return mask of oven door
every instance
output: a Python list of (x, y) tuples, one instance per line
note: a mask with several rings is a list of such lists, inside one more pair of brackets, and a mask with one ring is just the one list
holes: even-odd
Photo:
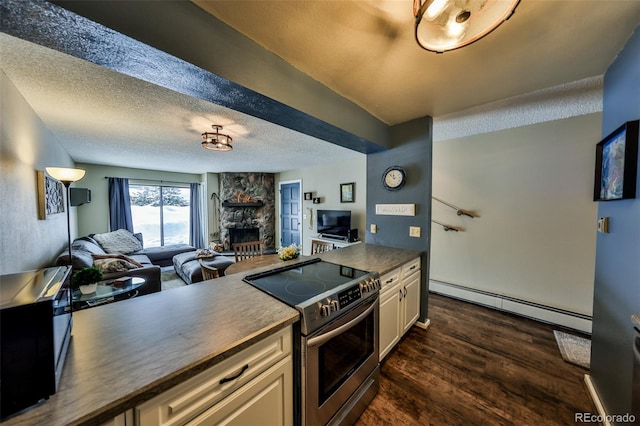
[(378, 379), (372, 385), (370, 376), (378, 369), (379, 353), (378, 331), (379, 311), (378, 297), (375, 297), (350, 311), (332, 323), (308, 336), (302, 336), (302, 403), (303, 425), (326, 425), (338, 411), (341, 417), (348, 415), (341, 408), (349, 400), (349, 407), (364, 405), (350, 397), (354, 395), (361, 395), (360, 399), (369, 398), (366, 403), (377, 393)]

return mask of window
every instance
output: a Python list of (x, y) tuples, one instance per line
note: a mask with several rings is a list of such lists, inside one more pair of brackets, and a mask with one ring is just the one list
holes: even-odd
[(189, 244), (190, 216), (190, 191), (189, 187), (131, 184), (129, 190), (131, 205), (131, 209), (134, 231), (143, 234), (145, 246), (150, 247), (182, 243)]

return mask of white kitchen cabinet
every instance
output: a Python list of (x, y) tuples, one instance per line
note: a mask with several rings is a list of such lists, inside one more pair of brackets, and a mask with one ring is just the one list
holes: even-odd
[(420, 258), (417, 258), (381, 277), (379, 341), (380, 352), (379, 359), (382, 360), (393, 348), (419, 317), (420, 309)]
[(292, 337), (291, 326), (275, 334), (224, 360), (214, 366), (136, 407), (135, 418), (137, 426), (180, 425), (204, 425), (217, 423), (238, 424), (291, 425), (293, 421), (293, 382)]
[(262, 374), (242, 387), (234, 393), (195, 418), (185, 425), (190, 426), (205, 426), (221, 424), (243, 426), (249, 425), (280, 426), (289, 426), (293, 424), (293, 398), (292, 387), (286, 384), (292, 382), (292, 361), (289, 357), (282, 360)]
[(420, 258), (417, 259), (402, 266), (402, 288), (403, 296), (401, 302), (401, 334), (404, 335), (414, 323), (418, 320), (420, 312)]
[(381, 284), (379, 304), (379, 359), (382, 360), (400, 340), (400, 335), (398, 321), (400, 317), (400, 298), (399, 293), (401, 286), (400, 278), (401, 268), (397, 268), (391, 272), (381, 277)]
[(134, 419), (134, 415), (133, 410), (128, 410), (121, 414), (106, 422), (102, 423), (102, 426), (134, 426), (135, 424)]

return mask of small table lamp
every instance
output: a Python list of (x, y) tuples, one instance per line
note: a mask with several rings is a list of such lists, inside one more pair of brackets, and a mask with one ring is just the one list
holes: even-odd
[(67, 219), (68, 253), (69, 259), (68, 257), (69, 264), (72, 268), (71, 236), (70, 231), (70, 184), (83, 178), (85, 174), (85, 170), (68, 168), (46, 167), (46, 172), (53, 178), (62, 182), (66, 189), (66, 209)]

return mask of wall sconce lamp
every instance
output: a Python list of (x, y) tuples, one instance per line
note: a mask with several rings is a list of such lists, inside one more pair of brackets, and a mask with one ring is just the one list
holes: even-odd
[(439, 53), (460, 48), (481, 39), (511, 17), (520, 0), (414, 0), (413, 11), (415, 18), (415, 37), (418, 44), (426, 50)]

